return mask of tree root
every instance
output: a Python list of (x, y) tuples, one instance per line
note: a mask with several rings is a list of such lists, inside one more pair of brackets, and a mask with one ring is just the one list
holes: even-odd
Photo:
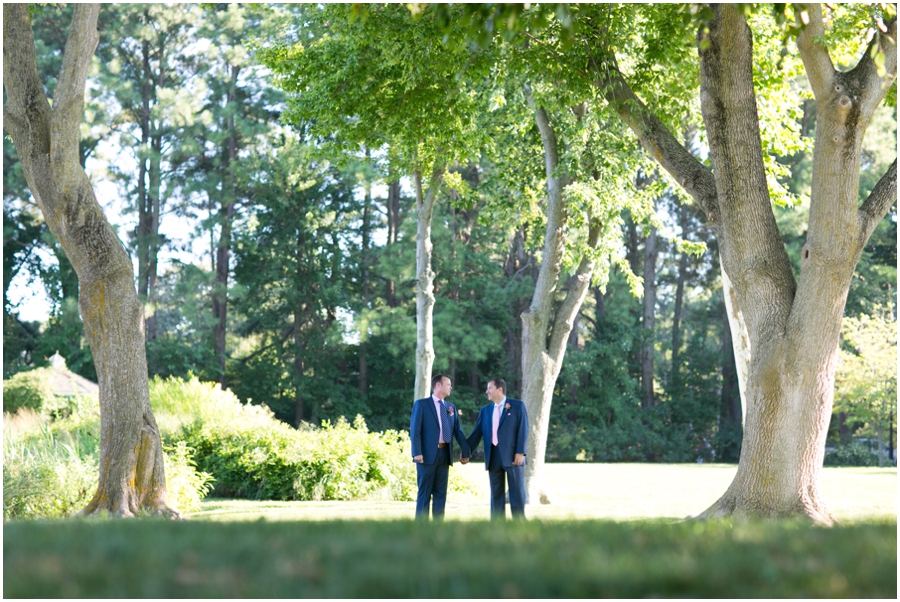
[(726, 494), (706, 510), (696, 516), (690, 517), (686, 520), (712, 520), (724, 518), (733, 518), (741, 520), (761, 520), (794, 519), (808, 520), (810, 523), (822, 526), (832, 526), (838, 523), (827, 510), (799, 502), (790, 508), (753, 508), (746, 504), (741, 504), (733, 497)]
[(106, 497), (104, 504), (99, 501), (100, 493), (98, 492), (94, 499), (83, 509), (75, 515), (79, 517), (98, 516), (110, 516), (120, 518), (131, 518), (137, 516), (159, 516), (173, 520), (188, 520), (183, 514), (169, 505), (166, 501), (161, 499), (151, 502), (146, 502), (138, 507), (134, 504), (120, 503), (114, 503)]

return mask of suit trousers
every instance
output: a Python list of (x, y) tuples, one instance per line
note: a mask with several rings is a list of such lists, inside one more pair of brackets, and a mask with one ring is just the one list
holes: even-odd
[(417, 463), (417, 478), (418, 490), (416, 506), (416, 518), (427, 520), (430, 504), (433, 500), (432, 515), (435, 520), (443, 520), (446, 501), (450, 461), (449, 446), (437, 449), (437, 453), (434, 464), (428, 465)]
[(502, 466), (498, 447), (492, 445), (488, 471), (491, 489), (491, 520), (506, 520), (505, 504), (506, 484), (509, 484), (509, 497), (511, 514), (515, 518), (524, 518), (525, 492), (524, 466), (517, 466), (513, 465), (506, 468)]

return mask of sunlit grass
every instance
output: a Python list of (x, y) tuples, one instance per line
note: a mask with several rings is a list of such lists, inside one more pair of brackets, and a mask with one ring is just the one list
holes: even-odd
[[(547, 484), (552, 497), (550, 505), (527, 505), (526, 514), (531, 519), (549, 520), (592, 519), (621, 521), (655, 519), (669, 522), (698, 514), (714, 503), (730, 484), (737, 466), (718, 464), (549, 464), (547, 468)], [(393, 520), (411, 518), (414, 513), (414, 502), (259, 502), (217, 499), (205, 501), (200, 510), (190, 516), (196, 520), (236, 521), (265, 519), (272, 520)], [(897, 468), (824, 468), (823, 491), (832, 513), (838, 521), (847, 523), (897, 520)], [(446, 520), (485, 520), (489, 518), (489, 485), (482, 463), (453, 466), (450, 478), (468, 478), (475, 484), (479, 492), (466, 496), (451, 492), (448, 497)]]

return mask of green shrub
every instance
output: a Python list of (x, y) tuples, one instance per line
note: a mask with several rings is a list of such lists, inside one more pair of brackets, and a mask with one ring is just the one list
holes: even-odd
[(193, 450), (182, 440), (173, 445), (164, 447), (164, 461), (167, 491), (169, 502), (183, 513), (189, 512), (198, 508), (202, 500), (211, 490), (214, 479), (210, 474), (197, 470), (195, 461), (193, 459)]
[(850, 444), (848, 445), (839, 445), (833, 450), (827, 451), (824, 458), (824, 466), (878, 466), (878, 457), (876, 453), (859, 444)]
[(3, 408), (4, 412), (14, 413), (21, 408), (36, 410), (48, 416), (55, 417), (64, 417), (87, 411), (93, 408), (99, 409), (99, 401), (96, 396), (83, 395), (67, 396), (55, 395), (52, 384), (54, 373), (54, 368), (37, 368), (32, 370), (18, 373), (4, 381), (3, 398)]
[(38, 368), (33, 370), (18, 373), (3, 382), (3, 411), (13, 413), (22, 408), (41, 411), (45, 408), (57, 405), (51, 384), (51, 368)]
[[(327, 422), (321, 427), (305, 426), (298, 430), (276, 419), (266, 406), (242, 405), (233, 393), (219, 389), (214, 383), (202, 383), (195, 378), (186, 381), (170, 378), (151, 381), (151, 401), (161, 433), (168, 444), (183, 442), (193, 450), (198, 469), (215, 477), (213, 493), (218, 496), (264, 500), (357, 500), (361, 499), (414, 500), (416, 485), (415, 465), (411, 462), (410, 444), (407, 433), (394, 431), (370, 432), (360, 415), (351, 424), (342, 418), (333, 424)], [(463, 492), (475, 491), (474, 486), (463, 479), (451, 479), (451, 488)]]

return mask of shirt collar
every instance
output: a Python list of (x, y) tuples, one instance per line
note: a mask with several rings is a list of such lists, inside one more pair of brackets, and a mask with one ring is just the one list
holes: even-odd
[(507, 398), (505, 395), (499, 402), (494, 402), (494, 404), (496, 407), (500, 407), (506, 402)]

